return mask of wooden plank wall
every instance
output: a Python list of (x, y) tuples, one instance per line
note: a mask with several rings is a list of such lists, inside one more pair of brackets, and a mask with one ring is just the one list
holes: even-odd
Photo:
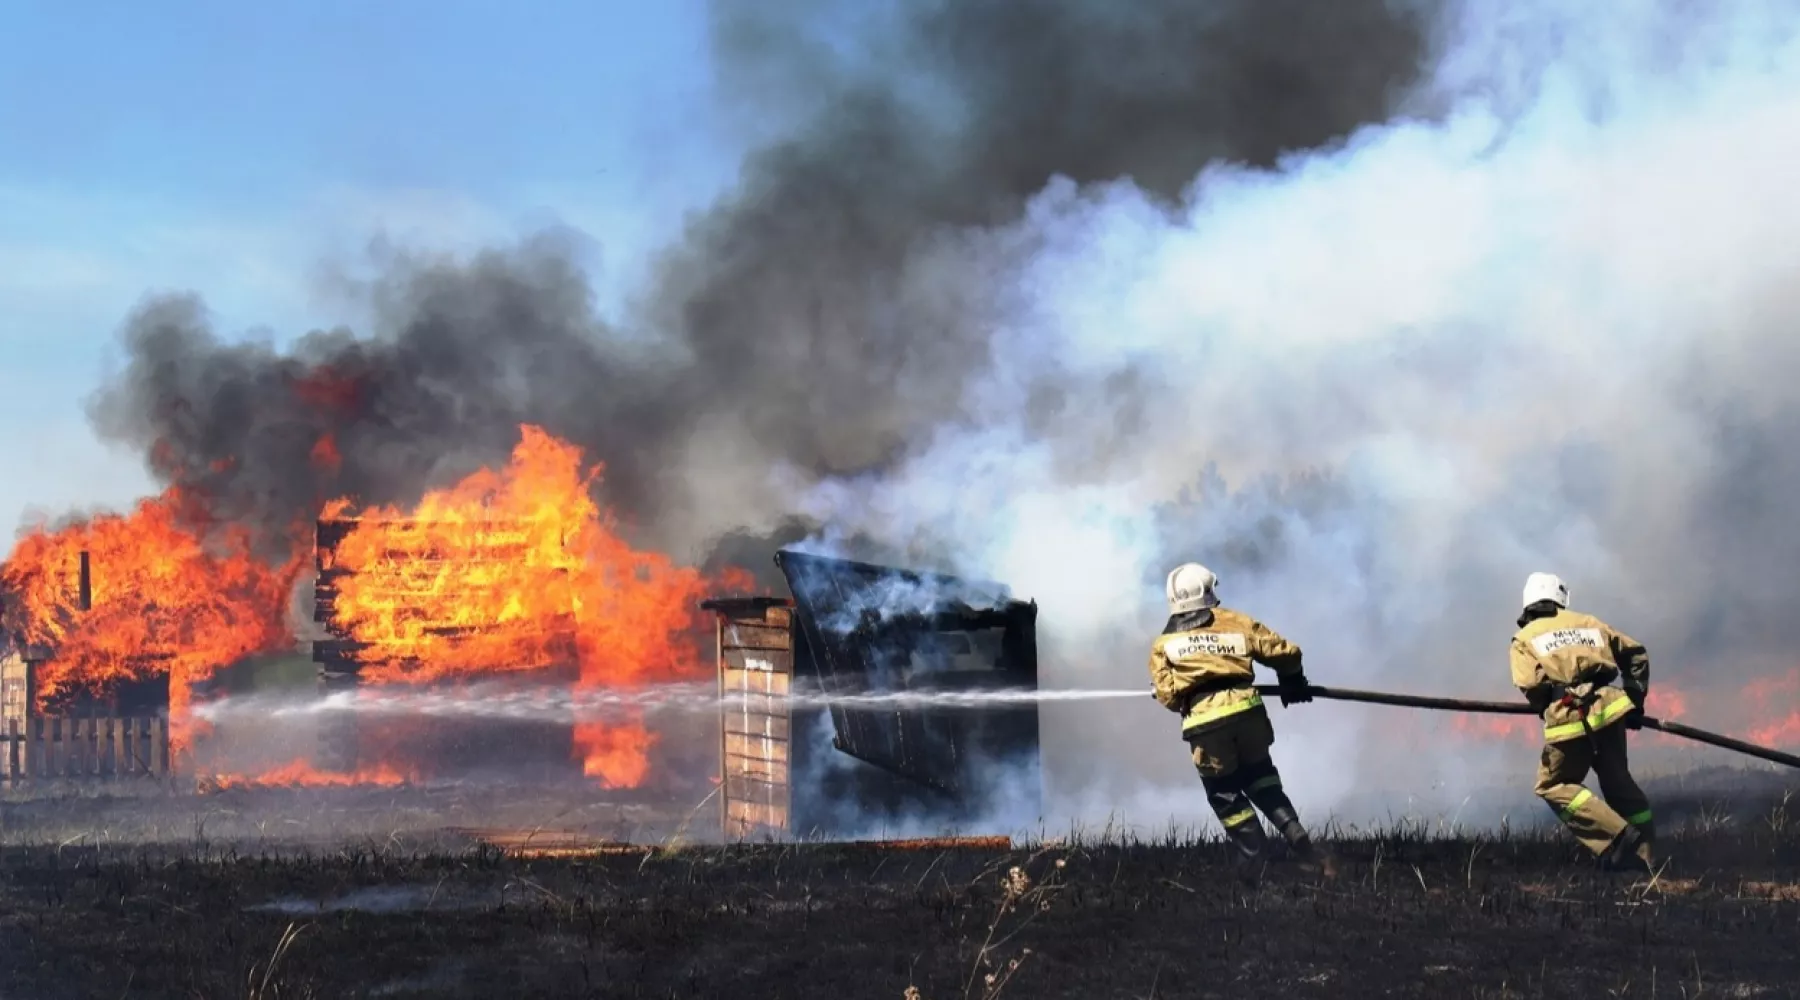
[(22, 726), (29, 717), (30, 687), (30, 666), (17, 651), (10, 651), (0, 656), (0, 730), (9, 721), (16, 721)]
[(721, 766), (723, 834), (729, 840), (786, 840), (791, 802), (790, 753), (791, 720), (788, 699), (793, 670), (793, 650), (790, 608), (774, 606), (719, 615), (719, 688), (722, 700)]
[(121, 780), (170, 777), (167, 722), (161, 718), (88, 718), (34, 717), (20, 724), (18, 720), (7, 720), (0, 734), (0, 786), (12, 787), (51, 782)]

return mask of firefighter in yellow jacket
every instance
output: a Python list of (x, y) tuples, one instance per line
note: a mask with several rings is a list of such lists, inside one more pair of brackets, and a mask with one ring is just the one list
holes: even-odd
[[(1546, 573), (1532, 573), (1524, 584), (1518, 630), (1511, 641), (1510, 664), (1512, 681), (1544, 720), (1544, 742), (1534, 790), (1584, 845), (1609, 867), (1644, 867), (1652, 862), (1653, 823), (1650, 803), (1628, 769), (1627, 730), (1639, 728), (1650, 681), (1646, 647), (1593, 616), (1569, 610), (1568, 588), (1559, 577)], [(1601, 793), (1597, 798), (1583, 783), (1590, 769), (1596, 773)]]
[(1311, 854), (1311, 841), (1283, 787), (1269, 750), (1274, 740), (1273, 725), (1254, 686), (1254, 662), (1277, 671), (1282, 704), (1311, 701), (1299, 647), (1247, 615), (1220, 606), (1216, 596), (1217, 576), (1200, 564), (1190, 563), (1178, 567), (1167, 577), (1166, 594), (1171, 618), (1152, 645), (1149, 661), (1154, 697), (1165, 707), (1182, 715), (1182, 730), (1211, 805), (1232, 840), (1248, 858), (1262, 856), (1268, 843), (1256, 813), (1259, 808), (1297, 854)]

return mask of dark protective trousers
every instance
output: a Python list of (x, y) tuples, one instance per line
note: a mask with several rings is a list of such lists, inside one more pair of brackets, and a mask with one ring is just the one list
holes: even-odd
[(1296, 851), (1309, 849), (1311, 841), (1282, 785), (1280, 775), (1269, 751), (1275, 739), (1272, 724), (1265, 709), (1259, 707), (1228, 719), (1205, 730), (1187, 735), (1194, 761), (1211, 805), (1227, 833), (1247, 856), (1260, 856), (1267, 842), (1261, 824), (1256, 822), (1258, 809)]

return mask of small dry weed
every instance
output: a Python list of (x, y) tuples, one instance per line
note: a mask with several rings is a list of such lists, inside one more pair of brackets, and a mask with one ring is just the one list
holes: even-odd
[[(1064, 887), (1061, 880), (1067, 864), (1066, 859), (1056, 858), (1042, 879), (1034, 881), (1026, 869), (1044, 853), (1040, 852), (1027, 860), (1024, 866), (1012, 866), (1001, 879), (1002, 896), (965, 985), (964, 998), (970, 997), (978, 980), (982, 984), (981, 1000), (993, 1000), (999, 996), (1032, 952), (1030, 948), (1023, 948), (1001, 962), (999, 952), (1040, 915), (1049, 911), (1054, 895)], [(907, 1000), (917, 1000), (916, 990), (908, 995)], [(1013, 923), (1002, 933), (1010, 917)]]

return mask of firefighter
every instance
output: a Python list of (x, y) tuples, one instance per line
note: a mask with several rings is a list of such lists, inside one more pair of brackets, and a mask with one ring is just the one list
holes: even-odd
[(1312, 701), (1299, 647), (1248, 615), (1221, 606), (1216, 596), (1217, 575), (1197, 562), (1178, 566), (1167, 578), (1166, 594), (1170, 615), (1162, 633), (1153, 641), (1149, 661), (1154, 696), (1162, 706), (1182, 715), (1182, 732), (1210, 803), (1231, 839), (1248, 859), (1262, 857), (1268, 841), (1256, 814), (1259, 808), (1298, 856), (1311, 856), (1311, 841), (1283, 787), (1269, 750), (1275, 738), (1271, 721), (1254, 684), (1254, 663), (1261, 663), (1277, 671), (1282, 705)]
[[(1552, 573), (1532, 573), (1524, 584), (1518, 630), (1511, 640), (1510, 664), (1512, 680), (1544, 721), (1544, 741), (1534, 791), (1603, 865), (1610, 868), (1648, 868), (1653, 862), (1654, 831), (1650, 803), (1628, 769), (1627, 730), (1640, 728), (1650, 679), (1646, 647), (1591, 615), (1570, 610), (1567, 584)], [(1590, 769), (1597, 775), (1601, 795), (1597, 798), (1583, 783)]]

